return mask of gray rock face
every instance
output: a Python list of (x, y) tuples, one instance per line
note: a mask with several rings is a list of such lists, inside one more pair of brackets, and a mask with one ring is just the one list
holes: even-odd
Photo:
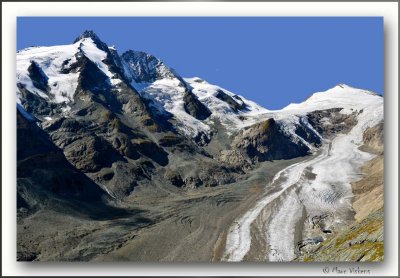
[(86, 136), (73, 142), (64, 148), (64, 153), (67, 158), (78, 170), (82, 170), (84, 172), (96, 172), (105, 167), (110, 167), (112, 163), (116, 161), (123, 160), (122, 156), (105, 140), (100, 137), (94, 135), (92, 136)]
[(110, 56), (113, 62), (118, 70), (119, 71), (123, 72), (123, 67), (122, 60), (118, 53), (116, 49), (112, 48), (109, 47), (108, 49), (110, 53)]
[(283, 132), (280, 127), (272, 117), (266, 121), (252, 126), (235, 137), (231, 146), (231, 150), (224, 151), (221, 157), (222, 161), (238, 165), (242, 164), (266, 161), (280, 159), (288, 159), (309, 154), (309, 148), (301, 142), (293, 143)]
[(119, 162), (113, 163), (110, 168), (105, 167), (96, 173), (92, 175), (93, 180), (98, 183), (106, 187), (112, 196), (117, 199), (122, 200), (133, 193), (136, 186), (138, 186), (139, 182), (145, 181), (149, 182), (154, 174), (155, 166), (151, 162), (147, 161), (136, 162), (138, 163), (125, 163)]
[(318, 147), (321, 146), (321, 137), (320, 137), (312, 130), (310, 130), (310, 129), (304, 121), (304, 120), (302, 117), (300, 125), (296, 125), (295, 133), (302, 138), (307, 142), (312, 144), (313, 145)]
[[(246, 109), (246, 104), (242, 102), (240, 103), (239, 103), (236, 101), (230, 96), (225, 93), (221, 90), (219, 90), (215, 96), (217, 98), (224, 101), (229, 104), (229, 105), (235, 112)], [(238, 101), (242, 100), (239, 98), (241, 97), (236, 96)]]
[(106, 44), (100, 40), (100, 39), (97, 35), (93, 30), (85, 30), (82, 34), (75, 39), (74, 42), (75, 43), (83, 39), (88, 38), (92, 39), (93, 41), (99, 49), (104, 51), (108, 53), (108, 48), (107, 44)]
[(17, 140), (18, 146), (23, 146), (23, 148), (19, 147), (17, 151), (17, 186), (18, 198), (17, 207), (32, 210), (39, 206), (44, 205), (45, 200), (51, 196), (55, 195), (59, 198), (73, 198), (78, 200), (93, 201), (99, 201), (104, 194), (101, 188), (70, 164), (65, 157), (60, 149), (55, 146), (46, 133), (37, 126), (36, 123), (28, 120), (17, 111)]
[(164, 177), (168, 182), (177, 187), (188, 189), (195, 189), (199, 187), (212, 187), (229, 184), (234, 182), (240, 180), (245, 172), (240, 167), (232, 167), (228, 165), (223, 165), (216, 161), (206, 160), (195, 161), (195, 164), (183, 165), (174, 165), (165, 172)]
[(186, 112), (197, 119), (202, 120), (204, 120), (208, 118), (211, 114), (210, 110), (203, 104), (202, 104), (194, 94), (188, 91), (187, 91), (184, 96), (183, 101), (184, 99), (184, 108)]
[(123, 156), (134, 160), (138, 159), (141, 156), (138, 152), (138, 148), (136, 147), (125, 133), (118, 132), (114, 134), (113, 134), (111, 138), (111, 143), (114, 148)]
[(357, 122), (356, 116), (363, 111), (354, 111), (351, 115), (346, 114), (342, 114), (339, 112), (343, 109), (339, 108), (333, 108), (335, 109), (321, 110), (317, 110), (312, 112), (307, 115), (309, 123), (323, 136), (329, 138), (333, 135), (337, 133), (345, 133), (351, 130), (351, 128), (355, 126)]
[(94, 93), (98, 92), (102, 92), (110, 90), (111, 86), (109, 79), (90, 59), (86, 58), (86, 56), (82, 56), (79, 61), (80, 65), (79, 85), (77, 90), (85, 90), (90, 91)]
[(24, 85), (20, 83), (16, 83), (18, 88), (21, 93), (22, 98), (21, 102), (27, 112), (33, 114), (33, 115), (44, 116), (52, 116), (55, 114), (61, 113), (61, 109), (64, 105), (63, 104), (59, 104), (48, 102), (44, 99), (26, 90)]
[(138, 83), (154, 82), (155, 81), (164, 78), (177, 78), (176, 74), (170, 69), (160, 60), (153, 56), (147, 53), (139, 51), (134, 51), (130, 50), (122, 54), (122, 62), (125, 67), (125, 72), (129, 79), (133, 80)]
[(85, 30), (84, 32), (77, 37), (74, 41), (74, 43), (75, 43), (82, 39), (86, 38), (90, 38), (94, 40), (95, 41), (100, 41), (99, 37), (95, 33), (93, 30)]
[(47, 92), (49, 88), (48, 87), (48, 78), (41, 68), (40, 67), (35, 61), (31, 61), (31, 63), (29, 67), (28, 68), (29, 76), (31, 79), (34, 86), (39, 89), (45, 92)]
[(382, 121), (381, 123), (373, 127), (366, 129), (366, 130), (363, 135), (363, 141), (365, 145), (369, 150), (378, 154), (383, 154), (384, 148), (384, 124)]

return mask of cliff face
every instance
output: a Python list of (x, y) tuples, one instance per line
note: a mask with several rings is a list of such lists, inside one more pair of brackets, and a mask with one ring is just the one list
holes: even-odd
[(355, 218), (356, 222), (361, 222), (365, 218), (371, 213), (383, 207), (384, 201), (384, 173), (383, 168), (384, 160), (383, 155), (379, 155), (373, 159), (365, 164), (363, 168), (363, 172), (367, 175), (362, 179), (352, 184), (354, 197), (353, 204), (353, 209), (356, 211)]

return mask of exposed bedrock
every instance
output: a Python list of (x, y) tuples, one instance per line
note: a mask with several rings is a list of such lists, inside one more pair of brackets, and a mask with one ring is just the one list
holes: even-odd
[(310, 149), (300, 141), (296, 143), (292, 141), (290, 137), (287, 136), (273, 118), (271, 118), (263, 122), (254, 125), (239, 133), (234, 139), (231, 145), (231, 149), (222, 152), (221, 159), (223, 161), (231, 164), (242, 165), (265, 161), (283, 159), (288, 159), (309, 154)]

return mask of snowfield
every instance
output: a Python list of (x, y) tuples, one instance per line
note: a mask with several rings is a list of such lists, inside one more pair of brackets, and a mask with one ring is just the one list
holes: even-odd
[[(153, 107), (161, 113), (165, 111), (172, 114), (178, 121), (178, 129), (184, 134), (190, 137), (194, 137), (200, 133), (209, 134), (215, 118), (228, 129), (227, 130), (233, 132), (256, 123), (265, 118), (268, 110), (258, 105), (257, 104), (218, 86), (210, 84), (199, 78), (185, 78), (183, 79), (187, 86), (191, 88), (192, 93), (196, 95), (200, 101), (208, 107), (212, 114), (210, 118), (204, 121), (199, 120), (186, 113), (183, 105), (184, 103), (183, 99), (186, 88), (180, 79), (173, 77), (166, 77), (151, 83), (137, 83), (133, 81), (131, 85), (140, 93), (142, 97), (150, 99), (153, 103)], [(245, 104), (247, 109), (240, 111), (235, 111), (224, 101), (217, 98), (216, 95), (219, 90), (232, 97), (236, 96), (235, 100), (239, 104)]]
[[(121, 80), (113, 78), (114, 74), (111, 73), (108, 67), (103, 61), (106, 57), (106, 53), (98, 48), (91, 38), (84, 38), (71, 45), (64, 45), (48, 47), (31, 47), (17, 52), (17, 60), (16, 79), (17, 83), (23, 84), (28, 91), (49, 101), (50, 102), (61, 103), (65, 102), (68, 103), (72, 101), (78, 84), (79, 72), (61, 73), (60, 70), (68, 67), (77, 61), (76, 56), (82, 53), (84, 55), (97, 65), (100, 70), (110, 78), (110, 84), (115, 85), (119, 84)], [(50, 91), (49, 94), (35, 87), (29, 75), (28, 69), (32, 61), (37, 63), (47, 77)], [(17, 102), (21, 103), (20, 91), (17, 86)]]
[(170, 78), (163, 78), (165, 79), (157, 80), (152, 83), (138, 83), (132, 82), (132, 85), (139, 93), (143, 98), (151, 99), (153, 108), (157, 111), (162, 114), (170, 113), (178, 120), (176, 124), (179, 131), (189, 137), (194, 137), (201, 132), (207, 134), (211, 131), (210, 126), (203, 122), (193, 117), (185, 111), (183, 98), (185, 91), (185, 89), (181, 83), (181, 81), (176, 78), (168, 79)]
[[(76, 90), (79, 73), (60, 74), (60, 69), (63, 68), (63, 63), (67, 61), (66, 67), (76, 61), (75, 53), (79, 52), (79, 43), (69, 45), (56, 46), (48, 47), (34, 47), (25, 49), (21, 51), (17, 52), (17, 83), (22, 83), (27, 90), (41, 97), (58, 103), (71, 101)], [(29, 76), (28, 69), (32, 61), (35, 61), (41, 68), (48, 78), (48, 83), (50, 87), (50, 95), (48, 95), (34, 86)], [(20, 96), (19, 89), (17, 87), (17, 97), (19, 100)]]

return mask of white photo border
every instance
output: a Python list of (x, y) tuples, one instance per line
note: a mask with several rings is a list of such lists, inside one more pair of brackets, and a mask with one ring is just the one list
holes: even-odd
[[(313, 276), (335, 275), (335, 273), (324, 274), (325, 267), (331, 268), (336, 266), (345, 269), (352, 267), (369, 270), (371, 276), (398, 276), (398, 100), (398, 2), (237, 2), (73, 2), (2, 2), (2, 159), (2, 276), (74, 276), (78, 275), (105, 276), (240, 276)], [(384, 92), (385, 104), (385, 261), (381, 263), (216, 263), (142, 263), (138, 262), (122, 263), (46, 263), (16, 262), (16, 127), (15, 71), (16, 31), (16, 20), (17, 16), (383, 16), (385, 28), (385, 88)]]

